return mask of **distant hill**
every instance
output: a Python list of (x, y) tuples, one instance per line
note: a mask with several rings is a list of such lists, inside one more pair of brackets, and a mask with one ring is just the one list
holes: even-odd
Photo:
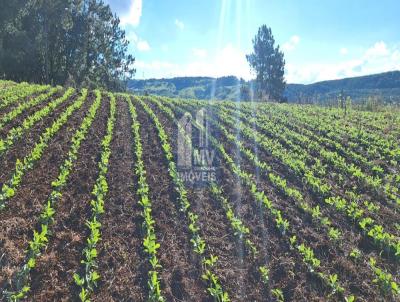
[(349, 96), (355, 101), (367, 98), (370, 96), (376, 96), (387, 102), (400, 102), (400, 71), (395, 71), (358, 77), (349, 78), (319, 82), (307, 85), (297, 84), (288, 84), (285, 94), (290, 101), (297, 102), (302, 102), (306, 100), (312, 100), (315, 102), (323, 102), (329, 100), (336, 99), (339, 94), (343, 91), (344, 95)]
[(236, 99), (238, 94), (238, 88), (241, 85), (249, 85), (244, 80), (240, 80), (233, 76), (228, 76), (226, 77), (217, 78), (207, 77), (180, 77), (165, 79), (132, 80), (128, 82), (128, 88), (134, 92), (140, 94), (146, 93), (174, 97), (205, 99), (215, 98), (218, 99)]
[[(376, 97), (386, 103), (400, 103), (400, 71), (395, 71), (371, 75), (319, 82), (307, 85), (299, 84), (288, 84), (286, 89), (285, 94), (289, 102), (311, 103), (322, 103), (335, 100), (342, 91), (345, 96), (350, 96), (355, 102), (364, 100), (371, 96)], [(166, 79), (131, 80), (128, 84), (128, 88), (134, 92), (140, 94), (146, 93), (174, 97), (205, 99), (221, 99), (236, 100), (244, 97), (241, 93), (241, 87), (245, 87), (249, 90), (253, 83), (231, 76), (221, 78), (201, 77), (181, 77)]]

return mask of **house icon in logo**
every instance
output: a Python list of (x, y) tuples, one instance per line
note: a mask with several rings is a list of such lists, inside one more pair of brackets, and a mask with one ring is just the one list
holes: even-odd
[[(195, 121), (191, 113), (187, 112), (178, 120), (178, 140), (177, 144), (178, 148), (177, 161), (178, 172), (180, 172), (181, 177), (183, 180), (196, 181), (200, 179), (200, 182), (207, 182), (203, 179), (215, 179), (215, 168), (213, 164), (215, 157), (215, 152), (210, 147), (209, 141), (210, 131), (209, 122), (207, 118), (207, 110), (202, 108), (196, 112)], [(214, 173), (211, 175), (206, 175), (203, 173)]]

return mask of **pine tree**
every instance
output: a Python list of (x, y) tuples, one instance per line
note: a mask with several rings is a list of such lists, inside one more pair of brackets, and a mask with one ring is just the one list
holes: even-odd
[(251, 68), (255, 71), (256, 75), (257, 89), (260, 97), (265, 100), (283, 101), (283, 94), (286, 84), (284, 77), (284, 72), (285, 62), (283, 52), (280, 51), (279, 46), (275, 46), (275, 41), (270, 28), (263, 24), (259, 29), (257, 34), (253, 40), (253, 53), (246, 56)]

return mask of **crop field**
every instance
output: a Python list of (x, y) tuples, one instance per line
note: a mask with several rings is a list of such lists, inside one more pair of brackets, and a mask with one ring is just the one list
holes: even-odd
[(398, 111), (368, 112), (302, 105), (173, 99), (155, 96), (142, 96), (0, 81), (0, 293), (2, 301), (345, 301), (400, 301), (400, 115)]

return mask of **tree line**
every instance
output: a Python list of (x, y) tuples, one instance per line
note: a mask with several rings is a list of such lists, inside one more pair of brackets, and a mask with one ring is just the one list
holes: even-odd
[(100, 0), (0, 0), (0, 77), (11, 80), (82, 87), (101, 87), (111, 90), (120, 90), (125, 87), (127, 79), (131, 78), (135, 72), (133, 65), (135, 60), (133, 56), (127, 53), (129, 42), (126, 38), (125, 33), (120, 27), (120, 19), (112, 13), (110, 7)]

